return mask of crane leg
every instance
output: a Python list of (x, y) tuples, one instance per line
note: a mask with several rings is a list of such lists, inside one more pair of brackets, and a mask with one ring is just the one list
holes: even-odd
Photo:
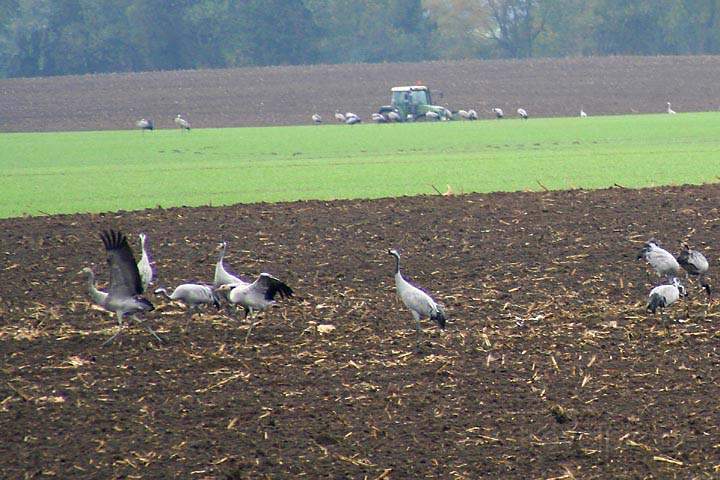
[[(255, 322), (253, 321), (252, 316), (250, 322), (251, 322), (250, 327), (249, 327), (245, 337), (244, 342), (246, 344), (254, 327), (262, 322), (261, 321)], [(249, 309), (245, 311), (248, 312), (252, 313), (252, 309)], [(247, 314), (246, 317), (247, 319)]]
[(158, 341), (158, 342), (163, 343), (163, 341), (157, 334), (150, 326), (149, 324), (141, 320), (135, 315), (131, 317), (138, 323), (142, 324), (151, 335), (155, 337)]
[(416, 348), (417, 352), (420, 352), (421, 332), (420, 320), (419, 315), (417, 315), (413, 310), (413, 318), (415, 322), (416, 338)]
[(104, 347), (108, 345), (114, 341), (122, 332), (124, 327), (123, 320), (123, 314), (119, 312), (117, 313), (118, 325), (118, 331), (102, 344), (103, 348)]

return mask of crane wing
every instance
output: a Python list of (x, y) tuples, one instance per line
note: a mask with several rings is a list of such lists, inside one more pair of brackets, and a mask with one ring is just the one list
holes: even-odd
[(108, 293), (113, 296), (132, 297), (143, 292), (142, 284), (136, 262), (126, 236), (118, 231), (111, 230), (102, 232), (100, 235), (107, 253), (107, 259), (110, 270), (111, 278)]
[(269, 274), (265, 273), (261, 273), (250, 288), (256, 289), (262, 293), (264, 293), (265, 299), (270, 301), (274, 299), (275, 295), (280, 295), (281, 298), (292, 297), (293, 295), (293, 290), (288, 285)]

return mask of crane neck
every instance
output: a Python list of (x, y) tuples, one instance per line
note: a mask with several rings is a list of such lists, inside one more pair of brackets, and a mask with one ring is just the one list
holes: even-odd
[(104, 299), (102, 293), (96, 288), (94, 272), (90, 270), (87, 272), (88, 278), (88, 288), (90, 296), (96, 304), (102, 304)]
[(395, 269), (394, 271), (395, 275), (400, 275), (400, 259), (398, 255), (393, 255), (395, 258)]
[(167, 298), (172, 300), (171, 296), (170, 296), (165, 288), (158, 288), (154, 291), (157, 293), (159, 293), (161, 294)]

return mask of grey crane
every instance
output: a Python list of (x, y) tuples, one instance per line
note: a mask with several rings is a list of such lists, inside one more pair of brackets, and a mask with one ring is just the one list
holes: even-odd
[(395, 281), (397, 294), (411, 313), (416, 325), (416, 337), (418, 349), (420, 344), (420, 320), (423, 318), (429, 318), (435, 321), (441, 329), (445, 329), (446, 319), (444, 311), (428, 294), (406, 281), (403, 277), (400, 271), (400, 256), (396, 249), (389, 249), (388, 254), (394, 256), (396, 261), (395, 268)]
[[(293, 290), (285, 283), (273, 276), (267, 273), (261, 273), (253, 283), (243, 282), (239, 284), (225, 284), (219, 287), (218, 291), (224, 293), (226, 297), (232, 304), (241, 305), (245, 311), (245, 319), (256, 311), (263, 311), (276, 303), (275, 297), (288, 298), (293, 296)], [(259, 322), (252, 322), (245, 337), (246, 342), (252, 330)]]
[(190, 124), (186, 119), (182, 118), (181, 114), (177, 114), (176, 118), (175, 116), (174, 122), (181, 130), (182, 131), (188, 131), (191, 129)]
[(502, 109), (498, 107), (494, 107), (493, 109), (492, 107), (492, 111), (495, 115), (497, 119), (501, 119), (504, 117), (504, 113)]
[(582, 118), (586, 118), (588, 116), (586, 112), (584, 110), (582, 106), (581, 105), (580, 113), (580, 117)]
[(463, 109), (461, 109), (457, 111), (457, 113), (460, 118), (465, 120), (469, 119), (469, 115), (467, 111)]
[(637, 257), (639, 259), (645, 259), (655, 271), (659, 277), (664, 277), (666, 281), (671, 282), (673, 278), (678, 276), (680, 271), (680, 265), (673, 255), (666, 250), (660, 247), (655, 239), (649, 239), (644, 245)]
[(684, 243), (683, 245), (683, 249), (676, 259), (679, 264), (684, 268), (689, 275), (698, 277), (698, 281), (705, 290), (709, 297), (711, 294), (711, 288), (705, 277), (706, 274), (709, 268), (709, 263), (706, 257), (700, 252), (690, 248), (688, 244)]
[(528, 114), (526, 110), (522, 108), (518, 108), (517, 112), (521, 119), (527, 120), (528, 118)]
[(346, 118), (344, 114), (340, 113), (339, 110), (336, 110), (334, 117), (338, 122), (345, 122)]
[(478, 119), (478, 115), (476, 111), (474, 109), (470, 109), (469, 111), (468, 109), (468, 120), (472, 120), (470, 121), (476, 120)]
[(106, 301), (109, 293), (98, 290), (95, 283), (95, 276), (93, 271), (90, 267), (86, 267), (77, 273), (82, 274), (88, 274), (88, 292), (90, 297), (95, 304), (104, 308), (106, 308)]
[(436, 121), (440, 119), (440, 115), (437, 113), (433, 111), (428, 111), (425, 115), (426, 119), (434, 121)]
[(348, 125), (353, 125), (362, 122), (361, 118), (356, 115), (352, 115), (350, 116), (346, 115), (346, 118), (345, 123)]
[(669, 102), (667, 102), (667, 113), (673, 115), (677, 113), (671, 108), (671, 103)]
[(140, 129), (144, 132), (146, 130), (150, 130), (150, 131), (154, 130), (154, 124), (152, 120), (144, 119), (146, 118), (142, 118), (136, 122), (136, 127)]
[[(126, 315), (131, 315), (136, 321), (141, 322), (135, 315), (140, 312), (151, 311), (155, 308), (151, 302), (142, 296), (143, 290), (139, 271), (130, 246), (125, 235), (118, 231), (111, 230), (100, 233), (107, 255), (107, 259), (110, 270), (110, 284), (104, 307), (108, 310), (117, 314), (119, 329), (104, 345), (111, 343), (123, 330), (124, 326), (123, 320)], [(145, 324), (146, 328), (158, 341), (162, 341), (149, 325)]]
[(685, 288), (676, 277), (673, 277), (669, 284), (665, 284), (654, 287), (650, 292), (646, 310), (655, 314), (659, 308), (660, 309), (663, 317), (663, 323), (666, 329), (668, 328), (668, 323), (665, 314), (665, 309), (678, 301), (680, 297), (687, 295)]
[(316, 113), (312, 115), (312, 121), (316, 124), (321, 124), (322, 122), (322, 116)]
[(165, 288), (159, 288), (155, 289), (155, 294), (161, 294), (169, 300), (174, 301), (180, 301), (189, 307), (190, 315), (188, 322), (192, 319), (193, 312), (199, 305), (206, 304), (213, 304), (218, 310), (220, 306), (219, 298), (213, 288), (207, 285), (192, 283), (179, 284), (170, 295)]
[(146, 234), (140, 232), (139, 236), (141, 244), (141, 258), (137, 265), (141, 280), (143, 289), (145, 292), (152, 283), (154, 274), (149, 257), (146, 245)]
[(398, 112), (394, 111), (391, 111), (387, 113), (388, 120), (392, 122), (397, 122), (401, 121), (401, 117)]
[(383, 115), (379, 113), (372, 113), (371, 116), (372, 120), (377, 123), (387, 123), (388, 119)]

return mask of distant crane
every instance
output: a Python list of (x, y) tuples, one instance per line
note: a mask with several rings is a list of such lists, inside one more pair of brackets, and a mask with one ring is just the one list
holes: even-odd
[(344, 115), (337, 110), (335, 111), (334, 118), (339, 122), (345, 122), (346, 120), (346, 119), (345, 115)]
[(312, 121), (316, 124), (321, 124), (322, 122), (322, 116), (316, 113), (312, 115)]
[(504, 118), (504, 113), (502, 109), (498, 107), (494, 107), (493, 109), (492, 107), (492, 111), (495, 115), (497, 119), (501, 119)]
[(671, 108), (671, 103), (669, 102), (667, 102), (667, 113), (673, 115), (677, 113)]
[(372, 113), (371, 116), (372, 120), (377, 123), (387, 123), (388, 119), (383, 115), (379, 113)]
[(518, 108), (517, 112), (518, 114), (522, 119), (527, 120), (528, 118), (528, 114), (526, 110), (522, 108)]
[(143, 131), (150, 130), (150, 131), (154, 130), (154, 124), (152, 120), (144, 119), (146, 118), (142, 118), (136, 122), (136, 126)]
[(582, 118), (586, 118), (588, 116), (586, 112), (584, 110), (582, 106), (581, 105), (580, 116)]
[(468, 119), (472, 121), (478, 119), (478, 115), (476, 111), (474, 109), (470, 109), (469, 111), (468, 109)]
[(192, 128), (190, 128), (190, 124), (186, 119), (182, 118), (181, 114), (177, 114), (177, 115), (174, 120), (174, 122), (181, 130), (182, 131), (188, 131)]
[(433, 111), (428, 111), (425, 115), (426, 118), (433, 121), (436, 121), (440, 119), (440, 115), (437, 113)]
[(466, 120), (469, 118), (468, 112), (466, 110), (462, 109), (459, 109), (457, 113), (460, 118)]
[(353, 125), (362, 122), (361, 118), (354, 114), (350, 116), (346, 115), (346, 118), (345, 123), (348, 125)]
[(391, 111), (387, 113), (387, 117), (389, 121), (393, 122), (397, 122), (401, 121), (401, 116), (395, 111)]
[(395, 278), (396, 290), (398, 295), (406, 307), (409, 309), (416, 324), (416, 337), (418, 350), (420, 343), (420, 319), (425, 318), (429, 318), (437, 322), (441, 329), (445, 329), (446, 319), (443, 309), (429, 295), (405, 280), (400, 272), (400, 256), (396, 249), (389, 249), (388, 254), (394, 256), (396, 261), (395, 270)]

